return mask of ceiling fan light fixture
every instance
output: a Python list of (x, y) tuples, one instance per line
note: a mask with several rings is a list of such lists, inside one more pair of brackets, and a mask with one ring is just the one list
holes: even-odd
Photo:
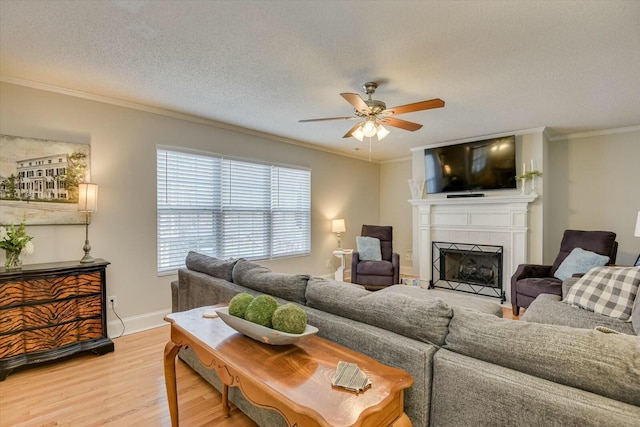
[(378, 140), (381, 140), (387, 136), (390, 132), (381, 124), (377, 126), (377, 134)]
[(374, 120), (366, 120), (362, 126), (362, 132), (365, 137), (373, 137), (376, 133), (377, 132), (376, 125)]
[(359, 126), (351, 135), (358, 140), (362, 142), (364, 138), (364, 135), (362, 131), (362, 126)]

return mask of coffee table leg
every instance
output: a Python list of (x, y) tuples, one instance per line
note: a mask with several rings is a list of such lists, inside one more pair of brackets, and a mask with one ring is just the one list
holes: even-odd
[(222, 406), (224, 417), (227, 418), (230, 416), (230, 408), (228, 400), (228, 385), (223, 383), (222, 386)]
[(404, 413), (397, 419), (396, 419), (392, 425), (392, 427), (410, 427), (413, 425), (412, 424), (406, 413)]
[(181, 347), (170, 340), (165, 346), (164, 355), (164, 368), (165, 382), (172, 426), (179, 427), (177, 394), (176, 375), (175, 359)]

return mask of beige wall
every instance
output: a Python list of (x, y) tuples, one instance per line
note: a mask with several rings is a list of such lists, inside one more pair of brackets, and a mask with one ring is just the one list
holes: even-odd
[[(126, 319), (129, 331), (160, 323), (164, 313), (171, 308), (170, 283), (176, 276), (158, 277), (156, 273), (156, 144), (185, 147), (240, 157), (310, 167), (312, 172), (312, 256), (287, 258), (263, 263), (276, 271), (309, 273), (315, 275), (331, 275), (340, 262), (330, 253), (336, 246), (336, 237), (331, 233), (330, 220), (337, 217), (345, 218), (347, 230), (343, 238), (345, 247), (353, 247), (361, 223), (377, 223), (379, 219), (380, 193), (379, 165), (209, 125), (76, 97), (3, 83), (0, 87), (0, 133), (5, 134), (91, 144), (92, 181), (100, 185), (99, 210), (93, 217), (89, 232), (93, 256), (103, 258), (111, 262), (107, 275), (107, 294), (118, 296), (119, 314)], [(84, 225), (28, 227), (28, 233), (34, 237), (35, 254), (25, 259), (25, 263), (53, 262), (79, 259), (83, 256)], [(109, 313), (110, 326), (115, 318)]]
[(587, 137), (578, 137), (549, 143), (549, 154), (551, 166), (549, 173), (549, 218), (545, 222), (545, 262), (552, 262), (558, 252), (562, 234), (565, 229), (605, 230), (616, 232), (619, 244), (617, 264), (630, 265), (635, 261), (640, 251), (640, 238), (633, 236), (636, 217), (640, 207), (640, 126)]
[(394, 251), (400, 255), (401, 273), (406, 274), (413, 274), (413, 264), (411, 259), (407, 259), (407, 253), (412, 254), (413, 249), (412, 226), (412, 207), (408, 202), (411, 197), (408, 181), (412, 176), (412, 163), (411, 158), (399, 161), (382, 163), (380, 169), (380, 224), (393, 226), (394, 239), (393, 244)]

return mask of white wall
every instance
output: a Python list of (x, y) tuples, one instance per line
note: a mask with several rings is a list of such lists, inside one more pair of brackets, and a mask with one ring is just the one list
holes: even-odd
[(640, 238), (633, 236), (637, 214), (640, 209), (640, 126), (635, 127), (591, 134), (575, 135), (566, 140), (555, 140), (549, 143), (549, 155), (552, 167), (548, 176), (550, 190), (549, 221), (546, 221), (545, 262), (551, 263), (557, 254), (564, 229), (603, 230), (616, 232), (619, 245), (616, 263), (622, 265), (632, 265), (640, 252)]
[(400, 256), (401, 274), (413, 274), (413, 261), (407, 258), (407, 254), (413, 252), (412, 207), (407, 203), (411, 196), (408, 181), (412, 175), (412, 159), (408, 158), (400, 161), (382, 163), (380, 169), (380, 225), (393, 225), (393, 248)]
[[(92, 181), (99, 184), (99, 211), (93, 215), (90, 233), (92, 255), (112, 262), (107, 271), (107, 294), (118, 296), (118, 313), (128, 321), (130, 330), (158, 324), (171, 305), (170, 283), (176, 276), (157, 277), (156, 269), (156, 144), (185, 147), (240, 157), (310, 167), (312, 172), (312, 255), (305, 257), (297, 257), (261, 262), (278, 272), (301, 272), (317, 275), (332, 274), (340, 262), (330, 253), (336, 246), (336, 236), (331, 233), (330, 219), (345, 218), (347, 231), (343, 237), (344, 247), (354, 247), (362, 223), (378, 223), (380, 202), (379, 165), (283, 142), (154, 113), (41, 90), (3, 83), (0, 87), (0, 133), (12, 135), (91, 144)], [(23, 261), (33, 263), (79, 260), (83, 256), (84, 225), (28, 227), (28, 234), (33, 236), (36, 253)], [(109, 312), (110, 326), (115, 325), (114, 316)], [(120, 333), (114, 328), (111, 333)]]

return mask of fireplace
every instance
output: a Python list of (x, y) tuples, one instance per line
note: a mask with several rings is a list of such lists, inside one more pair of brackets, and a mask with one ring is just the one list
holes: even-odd
[(499, 298), (502, 304), (506, 299), (505, 292), (503, 288), (503, 247), (499, 246), (433, 241), (432, 246), (432, 271), (430, 283), (431, 288), (435, 287)]
[[(417, 207), (416, 236), (414, 256), (417, 252), (417, 265), (420, 278), (428, 283), (441, 280), (439, 264), (435, 265), (439, 271), (433, 271), (433, 242), (462, 242), (466, 244), (475, 244), (480, 247), (491, 245), (502, 247), (502, 292), (498, 287), (484, 286), (479, 295), (497, 296), (496, 289), (502, 301), (504, 292), (507, 302), (510, 301), (510, 279), (520, 263), (540, 263), (542, 256), (542, 248), (540, 239), (541, 231), (534, 237), (533, 254), (529, 255), (529, 224), (530, 220), (529, 205), (539, 196), (535, 194), (526, 195), (512, 194), (510, 195), (488, 195), (484, 197), (466, 198), (443, 198), (430, 196), (424, 199), (412, 200), (412, 204)], [(456, 286), (461, 290), (475, 293), (472, 289), (478, 289), (479, 285), (460, 284), (452, 279), (448, 284), (442, 280), (437, 286)], [(535, 221), (540, 218), (540, 206), (532, 206), (532, 210), (538, 211), (533, 218), (537, 230), (541, 230), (540, 225)]]

